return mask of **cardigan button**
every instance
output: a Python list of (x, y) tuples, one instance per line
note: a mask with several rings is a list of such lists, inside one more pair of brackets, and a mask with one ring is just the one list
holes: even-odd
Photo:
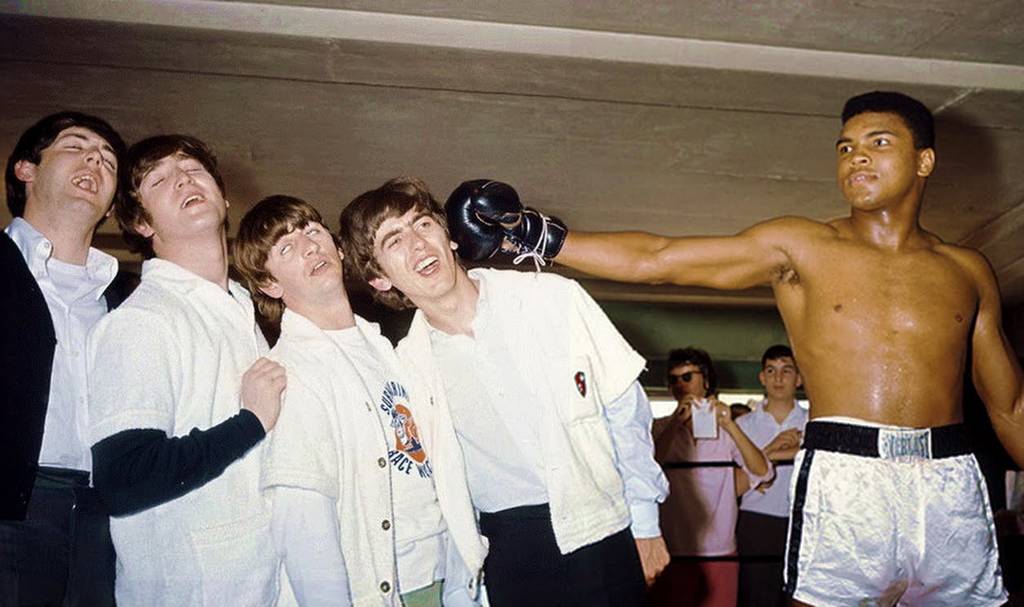
[(391, 591), (391, 586), (389, 582), (387, 581), (383, 581), (380, 585), (380, 589), (383, 593), (387, 593)]
[(377, 461), (379, 467), (381, 468), (385, 468), (387, 464), (387, 459), (383, 457), (379, 457)]
[(386, 531), (390, 529), (391, 527), (391, 523), (389, 520), (385, 519), (386, 520), (383, 520), (381, 525), (382, 529)]

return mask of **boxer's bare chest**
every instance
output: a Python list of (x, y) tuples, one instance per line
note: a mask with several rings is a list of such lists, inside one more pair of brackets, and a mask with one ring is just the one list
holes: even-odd
[(789, 280), (775, 285), (777, 301), (794, 346), (809, 394), (821, 404), (816, 414), (854, 415), (910, 425), (959, 416), (960, 388), (967, 342), (979, 299), (973, 281), (953, 257), (934, 247), (905, 251), (889, 251), (839, 239), (803, 249), (797, 256)]

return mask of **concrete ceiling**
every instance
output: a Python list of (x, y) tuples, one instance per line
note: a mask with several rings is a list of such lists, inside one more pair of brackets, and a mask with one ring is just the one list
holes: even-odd
[[(825, 219), (847, 213), (834, 181), (834, 147), (840, 107), (847, 96), (878, 88), (902, 90), (923, 100), (938, 116), (938, 168), (929, 184), (923, 223), (947, 240), (982, 249), (996, 268), (1007, 304), (1024, 303), (1024, 172), (1016, 168), (1024, 154), (1024, 12), (1019, 1), (826, 0), (623, 2), (405, 0), (139, 1), (0, 1), (0, 149), (9, 150), (27, 125), (48, 112), (72, 107), (107, 117), (130, 141), (162, 131), (199, 135), (217, 150), (227, 179), (233, 223), (259, 198), (277, 192), (304, 197), (318, 206), (333, 225), (346, 201), (398, 174), (421, 175), (442, 199), (464, 178), (490, 177), (512, 182), (525, 200), (583, 230), (637, 229), (675, 235), (734, 233), (759, 220), (786, 213)], [(595, 284), (608, 299), (687, 300), (765, 305), (771, 302), (764, 289), (717, 296), (698, 290)], [(129, 261), (112, 221), (101, 227), (98, 243)]]

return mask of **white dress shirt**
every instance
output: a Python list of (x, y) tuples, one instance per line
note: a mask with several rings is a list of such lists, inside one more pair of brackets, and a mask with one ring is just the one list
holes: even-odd
[[(472, 338), (446, 335), (431, 327), (419, 311), (398, 351), (418, 389), (426, 391), (435, 414), (426, 436), (443, 511), (462, 512), (468, 505), (485, 511), (548, 501), (556, 540), (563, 554), (600, 540), (630, 525), (636, 538), (658, 536), (657, 505), (667, 495), (667, 482), (653, 458), (649, 405), (635, 381), (645, 361), (625, 342), (598, 306), (576, 283), (555, 275), (481, 269), (468, 272), (480, 287)], [(487, 545), (476, 529), (463, 528), (449, 520), (449, 529), (471, 570), (481, 566)]]
[[(463, 335), (449, 335), (433, 329), (431, 335), (438, 366), (446, 378), (453, 423), (466, 459), (475, 462), (466, 472), (474, 504), (482, 512), (496, 512), (514, 507), (547, 503), (550, 499), (542, 476), (546, 465), (540, 445), (543, 409), (548, 403), (517, 364), (518, 353), (504, 346), (501, 322), (495, 322), (486, 305), (483, 286), (473, 327), (476, 339)], [(660, 535), (656, 503), (667, 494), (663, 473), (651, 460), (651, 408), (640, 384), (636, 382), (605, 408), (604, 413), (618, 459), (616, 464), (625, 485), (626, 500), (631, 510), (631, 528), (635, 537), (653, 537)]]
[[(737, 424), (757, 447), (762, 449), (784, 430), (795, 429), (803, 432), (808, 420), (808, 412), (795, 403), (792, 410), (781, 423), (777, 422), (774, 416), (763, 409), (767, 401), (763, 400), (754, 406), (752, 412), (739, 418)], [(768, 489), (761, 490), (754, 488), (744, 494), (739, 509), (779, 517), (788, 517), (790, 509), (789, 498), (789, 487), (794, 466), (790, 464), (776, 464), (776, 478)]]
[(39, 464), (45, 466), (73, 469), (91, 472), (92, 465), (90, 445), (87, 439), (88, 420), (85, 346), (88, 332), (108, 312), (103, 293), (116, 275), (118, 266), (115, 258), (94, 248), (89, 249), (85, 267), (69, 264), (53, 258), (53, 244), (24, 219), (18, 217), (5, 230), (19, 248), (46, 301), (53, 324), (57, 343), (55, 349)]

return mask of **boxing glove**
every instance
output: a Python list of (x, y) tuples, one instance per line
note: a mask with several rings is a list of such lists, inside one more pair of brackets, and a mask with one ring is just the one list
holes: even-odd
[(526, 258), (549, 260), (557, 255), (567, 234), (566, 226), (558, 218), (548, 217), (533, 209), (523, 207), (515, 190), (507, 184), (491, 180), (479, 179), (464, 182), (451, 193), (446, 204), (446, 215), (452, 239), (458, 244), (458, 252), (464, 259), (479, 261), (493, 256), (502, 249), (503, 243), (508, 243), (506, 250), (517, 255), (516, 263)]

